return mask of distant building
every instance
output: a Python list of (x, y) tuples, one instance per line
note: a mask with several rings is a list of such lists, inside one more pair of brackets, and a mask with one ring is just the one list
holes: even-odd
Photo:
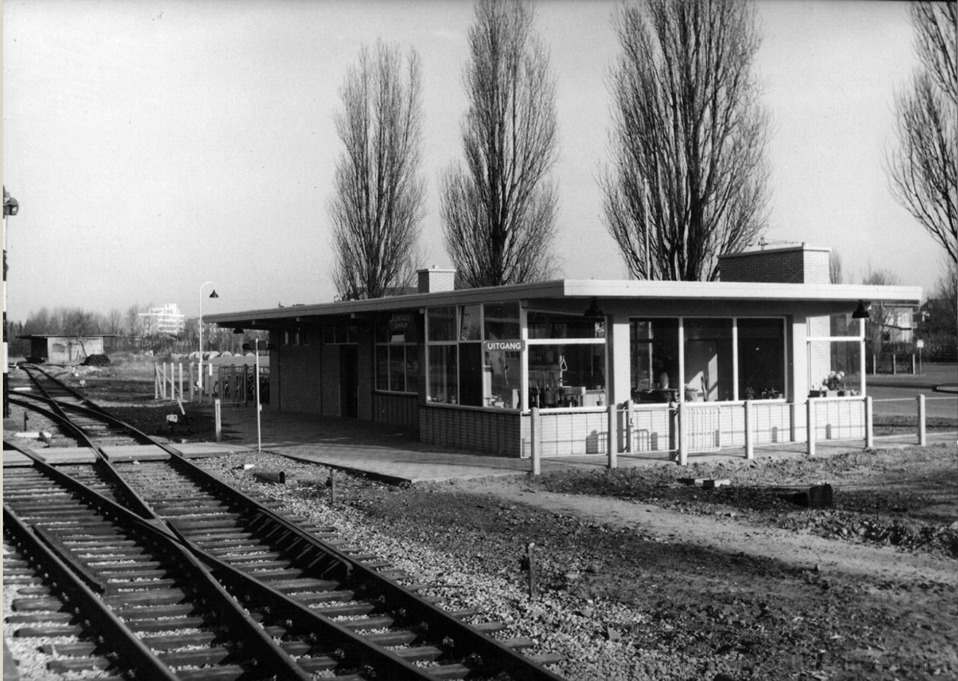
[(159, 307), (152, 307), (147, 312), (139, 313), (140, 320), (144, 335), (169, 335), (174, 336), (182, 334), (185, 329), (185, 315), (179, 311), (177, 304), (172, 303)]

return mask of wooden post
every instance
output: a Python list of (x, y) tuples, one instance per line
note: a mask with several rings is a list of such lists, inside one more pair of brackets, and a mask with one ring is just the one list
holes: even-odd
[(808, 456), (815, 456), (815, 404), (815, 400), (810, 397), (807, 402), (806, 430), (807, 444), (807, 452)]
[(633, 442), (632, 419), (634, 411), (634, 403), (631, 399), (626, 402), (625, 424), (625, 432), (626, 436), (624, 450), (629, 453), (633, 453)]
[(682, 466), (686, 466), (688, 462), (688, 444), (684, 434), (687, 409), (685, 402), (679, 402), (677, 408), (677, 435), (678, 463)]
[(918, 422), (918, 445), (923, 446), (927, 445), (926, 428), (926, 410), (925, 397), (922, 393), (917, 396)]
[(187, 362), (188, 370), (189, 397), (190, 402), (194, 401), (195, 396), (194, 389), (194, 371), (192, 362)]
[(530, 542), (527, 546), (527, 558), (529, 573), (529, 595), (530, 599), (534, 599), (536, 596), (537, 587), (536, 586), (536, 569), (534, 551), (535, 544)]
[(892, 356), (892, 367), (893, 371), (892, 373), (893, 375), (897, 375), (897, 358), (895, 353), (893, 351)]
[(538, 407), (533, 407), (530, 411), (530, 432), (531, 454), (531, 467), (530, 474), (538, 477), (541, 473), (541, 451), (540, 453), (541, 444), (539, 441), (539, 423), (540, 415)]
[(222, 438), (222, 430), (221, 407), (221, 400), (218, 398), (214, 400), (215, 428), (215, 436), (216, 442), (221, 442)]
[(185, 397), (183, 386), (184, 381), (183, 372), (183, 364), (181, 360), (178, 364), (179, 391), (179, 395), (181, 400)]
[(159, 385), (159, 371), (156, 363), (154, 361), (154, 398), (155, 400), (159, 399), (160, 394)]
[(610, 400), (607, 409), (607, 451), (608, 461), (607, 465), (609, 469), (615, 469), (617, 466), (618, 434), (617, 421), (617, 411), (615, 402)]
[(865, 396), (865, 445), (866, 449), (870, 449), (874, 447), (873, 411), (873, 398), (870, 396)]
[(745, 440), (745, 456), (748, 461), (754, 459), (754, 444), (752, 436), (753, 408), (752, 400), (746, 400), (744, 404), (744, 418)]
[(911, 370), (912, 375), (917, 375), (916, 364), (916, 358), (914, 353), (913, 352), (911, 356), (912, 364), (912, 372)]

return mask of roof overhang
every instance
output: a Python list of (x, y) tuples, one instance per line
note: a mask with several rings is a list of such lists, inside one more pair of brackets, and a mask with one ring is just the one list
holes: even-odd
[(204, 316), (204, 321), (222, 326), (235, 326), (245, 328), (265, 328), (282, 325), (367, 317), (374, 314), (415, 308), (515, 301), (553, 301), (596, 298), (600, 300), (697, 302), (757, 302), (809, 304), (846, 304), (854, 307), (859, 301), (915, 307), (921, 303), (921, 287), (899, 286), (764, 283), (746, 282), (712, 282), (617, 280), (558, 280), (529, 284), (469, 289), (361, 300), (250, 310)]

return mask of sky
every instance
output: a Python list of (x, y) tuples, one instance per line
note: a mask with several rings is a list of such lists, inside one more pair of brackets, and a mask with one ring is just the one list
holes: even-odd
[[(471, 1), (447, 0), (3, 0), (3, 183), (20, 204), (20, 214), (7, 220), (8, 319), (22, 321), (40, 308), (77, 307), (99, 312), (175, 303), (189, 316), (333, 300), (333, 254), (328, 209), (335, 163), (343, 150), (333, 125), (343, 79), (362, 47), (383, 40), (418, 53), (422, 62), (427, 213), (422, 228), (423, 266), (449, 267), (439, 216), (439, 174), (461, 158), (461, 125), (467, 106), (461, 78), (468, 59), (466, 36), (474, 15)], [(892, 2), (759, 0), (756, 7), (763, 40), (754, 67), (772, 122), (768, 158), (771, 171), (768, 243), (800, 242), (832, 248), (841, 256), (846, 283), (858, 283), (869, 270), (888, 269), (904, 284), (932, 289), (940, 276), (943, 250), (891, 196), (883, 165), (884, 149), (894, 142), (894, 99), (917, 65), (906, 5)], [(552, 174), (559, 193), (556, 251), (563, 278), (625, 278), (628, 272), (603, 222), (597, 178), (608, 159), (610, 104), (606, 78), (619, 49), (610, 19), (618, 1), (539, 0), (535, 27), (547, 46), (556, 82), (560, 156)]]

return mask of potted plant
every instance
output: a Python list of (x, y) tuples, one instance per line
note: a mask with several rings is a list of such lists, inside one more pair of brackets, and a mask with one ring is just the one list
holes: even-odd
[(844, 391), (844, 383), (843, 381), (845, 373), (841, 371), (832, 371), (827, 375), (823, 381), (822, 386), (826, 392), (826, 396), (831, 397), (838, 396), (840, 391)]

